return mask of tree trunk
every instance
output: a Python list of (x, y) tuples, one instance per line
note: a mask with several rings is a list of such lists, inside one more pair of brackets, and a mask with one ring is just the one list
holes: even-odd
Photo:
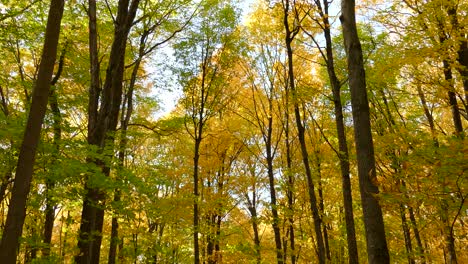
[(448, 83), (448, 90), (447, 92), (449, 105), (451, 109), (452, 114), (452, 118), (455, 129), (455, 134), (460, 137), (463, 137), (463, 129), (460, 112), (457, 101), (456, 95), (455, 88), (453, 84), (452, 72), (452, 68), (447, 60), (443, 60), (443, 68), (445, 81)]
[(247, 207), (251, 215), (252, 229), (253, 227), (254, 237), (255, 252), (256, 258), (256, 263), (259, 264), (261, 263), (260, 241), (259, 237), (258, 224), (258, 220), (255, 202), (255, 196), (253, 199), (253, 203)]
[(340, 18), (343, 28), (343, 32), (347, 59), (353, 118), (358, 166), (358, 172), (359, 182), (363, 211), (367, 243), (368, 261), (371, 264), (385, 264), (390, 263), (383, 218), (381, 208), (376, 196), (379, 192), (377, 185), (375, 162), (374, 152), (370, 121), (370, 114), (367, 96), (364, 66), (363, 62), (361, 45), (358, 37), (355, 16), (355, 0), (342, 0), (342, 14)]
[(455, 37), (458, 37), (459, 44), (457, 52), (458, 57), (457, 58), (458, 63), (460, 64), (458, 70), (462, 78), (463, 85), (464, 89), (465, 103), (465, 110), (468, 115), (468, 38), (465, 32), (465, 25), (460, 25), (458, 18), (457, 5), (456, 1), (451, 0), (445, 2), (445, 7), (451, 23), (452, 28), (455, 32)]
[[(198, 174), (199, 172), (199, 159), (200, 153), (201, 136), (195, 139), (194, 159), (193, 176), (193, 192), (194, 196), (193, 209), (193, 228), (194, 250), (194, 264), (200, 264), (200, 252), (198, 235), (199, 231), (199, 208), (198, 210), (199, 196), (198, 186), (199, 178)], [(200, 126), (200, 130), (199, 134), (202, 134)]]
[[(64, 63), (66, 48), (67, 43), (65, 46), (60, 57), (59, 62), (58, 68), (57, 72), (51, 82), (52, 87), (50, 91), (49, 98), (49, 103), (53, 117), (53, 141), (54, 149), (52, 155), (52, 164), (56, 163), (59, 157), (60, 153), (61, 130), (61, 126), (62, 118), (58, 104), (58, 100), (55, 86), (62, 72)], [(47, 258), (50, 254), (50, 247), (53, 231), (53, 227), (55, 218), (55, 214), (56, 204), (52, 198), (50, 193), (55, 187), (55, 179), (46, 178), (46, 201), (45, 218), (43, 239), (44, 247), (42, 251), (42, 255)]]
[(425, 256), (424, 248), (422, 242), (420, 235), (418, 226), (417, 225), (415, 216), (413, 208), (411, 206), (407, 209), (409, 209), (410, 220), (411, 224), (415, 237), (417, 243), (418, 249), (419, 258), (421, 259), (421, 263), (424, 264), (426, 263)]
[(405, 245), (408, 261), (409, 264), (415, 264), (415, 262), (412, 250), (412, 244), (410, 230), (408, 226), (406, 215), (406, 210), (403, 204), (401, 203), (399, 204), (401, 223), (402, 221), (402, 226), (404, 237)]
[(321, 228), (321, 219), (317, 202), (317, 198), (315, 192), (315, 187), (312, 178), (312, 176), (306, 144), (305, 137), (305, 129), (302, 123), (299, 107), (297, 92), (295, 88), (295, 82), (293, 66), (293, 61), (292, 42), (299, 29), (295, 28), (291, 31), (288, 18), (290, 5), (289, 0), (286, 0), (283, 6), (284, 10), (283, 24), (285, 28), (285, 41), (287, 50), (289, 85), (292, 94), (295, 118), (301, 150), (303, 164), (305, 168), (305, 172), (307, 181), (310, 204), (310, 208), (312, 213), (317, 244), (318, 249), (317, 254), (320, 264), (324, 264), (326, 259), (325, 254), (325, 248)]
[[(321, 165), (320, 156), (319, 158), (320, 153), (318, 149), (315, 152), (316, 170), (317, 168), (318, 184), (319, 204), (320, 214), (322, 218), (323, 220), (323, 218), (325, 214), (324, 202), (323, 193), (322, 180)], [(328, 261), (331, 261), (331, 255), (329, 245), (328, 229), (326, 224), (322, 221), (323, 237), (325, 246), (326, 256)]]
[[(337, 132), (339, 148), (338, 159), (339, 157), (342, 185), (344, 210), (346, 227), (348, 251), (349, 260), (349, 264), (358, 264), (359, 262), (356, 239), (354, 217), (352, 201), (352, 191), (350, 179), (350, 169), (348, 149), (344, 122), (343, 111), (341, 100), (341, 85), (336, 75), (334, 61), (333, 48), (330, 27), (325, 26), (323, 30), (326, 43), (326, 57), (324, 58), (326, 62), (327, 70), (332, 90), (334, 107), (335, 121)], [(320, 1), (316, 1), (320, 13), (323, 21), (324, 25), (330, 25), (329, 18), (329, 1), (323, 1), (323, 11), (321, 7)]]
[(290, 251), (291, 264), (295, 264), (296, 262), (295, 242), (294, 221), (294, 177), (292, 171), (292, 163), (291, 152), (290, 139), (289, 132), (290, 134), (289, 123), (289, 91), (286, 85), (286, 91), (285, 95), (286, 99), (285, 108), (285, 139), (286, 151), (287, 173), (287, 192), (286, 192), (288, 204), (288, 212), (287, 217), (289, 233)]
[(57, 51), (58, 42), (60, 33), (60, 26), (64, 8), (64, 0), (52, 0), (50, 6), (42, 55), (38, 73), (38, 77), (33, 92), (33, 98), (21, 147), (15, 177), (15, 182), (13, 186), (6, 223), (3, 233), (0, 248), (0, 258), (4, 264), (12, 264), (16, 263), (17, 251), (19, 240), (21, 235), (26, 213), (26, 205), (27, 199), (30, 189), (37, 146), (40, 139), (41, 129), (47, 106), (49, 92)]
[[(119, 243), (119, 225), (117, 216), (113, 215), (111, 222), (111, 233), (109, 249), (108, 260), (108, 264), (114, 264), (116, 263), (117, 253), (117, 247)], [(113, 201), (116, 203), (120, 203), (121, 197), (120, 190), (115, 190), (114, 197)]]
[[(146, 35), (143, 35), (140, 40), (139, 55), (137, 59), (134, 64), (127, 93), (123, 102), (121, 117), (120, 124), (121, 122), (121, 128), (118, 158), (118, 166), (123, 169), (125, 158), (128, 139), (127, 138), (128, 125), (133, 111), (133, 95), (138, 72), (141, 61), (144, 54), (145, 43), (146, 39)], [(117, 215), (114, 214), (112, 217), (111, 236), (111, 240), (109, 248), (108, 264), (114, 264), (116, 263), (118, 240), (119, 242), (118, 231), (119, 225)], [(121, 194), (118, 188), (114, 192), (114, 202), (119, 203), (121, 199)], [(121, 168), (117, 172), (117, 181), (121, 183)]]
[[(109, 63), (106, 72), (106, 77), (101, 97), (99, 85), (99, 63), (97, 59), (96, 5), (95, 0), (89, 0), (89, 24), (90, 30), (89, 41), (91, 81), (88, 110), (88, 144), (98, 146), (98, 152), (102, 153), (107, 149), (113, 149), (114, 136), (107, 134), (115, 131), (117, 126), (120, 107), (122, 99), (122, 85), (124, 69), (124, 61), (127, 38), (138, 8), (139, 0), (132, 0), (130, 4), (128, 0), (119, 0), (118, 8), (114, 32), (114, 37), (109, 58)], [(80, 229), (79, 234), (78, 245), (80, 252), (75, 258), (75, 262), (82, 264), (99, 263), (104, 215), (105, 195), (104, 191), (89, 184), (89, 179), (86, 179), (85, 189), (86, 193), (84, 198)], [(88, 161), (97, 165), (105, 176), (109, 176), (110, 172), (110, 164), (105, 164), (103, 160), (88, 158)], [(113, 153), (105, 153), (110, 157)], [(100, 98), (102, 99), (100, 105), (98, 103)], [(92, 177), (91, 174), (86, 177)]]
[[(264, 134), (266, 151), (267, 171), (269, 181), (270, 201), (270, 205), (273, 219), (272, 226), (274, 233), (276, 252), (277, 263), (280, 264), (284, 263), (283, 257), (281, 237), (279, 223), (279, 218), (277, 206), (277, 199), (276, 195), (274, 175), (273, 168), (273, 162), (272, 139), (272, 135), (273, 125), (272, 116), (268, 117), (267, 135)], [(269, 108), (270, 114), (272, 111), (272, 98), (269, 98)]]

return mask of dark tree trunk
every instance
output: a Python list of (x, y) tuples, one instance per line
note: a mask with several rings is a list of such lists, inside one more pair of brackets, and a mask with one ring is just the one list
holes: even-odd
[[(316, 161), (316, 166), (318, 178), (318, 184), (319, 204), (320, 214), (323, 220), (323, 217), (325, 213), (324, 202), (323, 193), (322, 180), (321, 163), (319, 155), (320, 155), (319, 151), (316, 151), (315, 155)], [(328, 229), (326, 223), (322, 222), (323, 237), (324, 241), (326, 254), (328, 261), (331, 261), (331, 255), (329, 245)]]
[(339, 148), (338, 159), (339, 157), (342, 185), (346, 228), (349, 262), (351, 264), (358, 264), (359, 262), (356, 239), (354, 218), (352, 200), (352, 191), (350, 179), (350, 169), (348, 149), (345, 128), (344, 124), (343, 109), (341, 101), (341, 84), (336, 75), (331, 34), (329, 24), (329, 1), (323, 1), (323, 10), (319, 0), (316, 0), (320, 15), (323, 21), (323, 31), (326, 43), (326, 50), (324, 59), (326, 62), (327, 70), (332, 90), (334, 107), (335, 121), (337, 132)]
[(415, 262), (412, 250), (412, 243), (410, 231), (407, 220), (406, 215), (406, 210), (403, 204), (401, 202), (399, 206), (400, 211), (400, 215), (404, 237), (405, 245), (408, 261), (409, 264), (414, 264)]
[[(128, 139), (127, 138), (128, 125), (133, 111), (133, 95), (138, 72), (141, 61), (144, 54), (145, 42), (147, 36), (143, 35), (140, 40), (139, 55), (137, 59), (134, 64), (127, 93), (123, 102), (121, 117), (120, 139), (118, 157), (118, 165), (120, 169), (124, 167), (125, 158)], [(115, 264), (117, 255), (117, 248), (119, 240), (118, 233), (119, 224), (118, 223), (118, 219), (116, 213), (112, 217), (111, 236), (111, 240), (109, 248), (108, 264)], [(117, 188), (114, 192), (114, 202), (119, 203), (121, 200), (121, 191)], [(117, 173), (118, 177), (116, 180), (120, 183), (122, 179), (120, 173), (121, 169)]]
[[(90, 29), (89, 42), (91, 79), (88, 111), (88, 143), (97, 146), (100, 153), (103, 153), (106, 148), (113, 149), (114, 137), (108, 134), (116, 131), (122, 98), (122, 85), (124, 69), (124, 61), (127, 38), (138, 8), (139, 0), (119, 0), (116, 21), (114, 31), (114, 39), (111, 48), (104, 86), (102, 90), (102, 97), (99, 85), (99, 64), (97, 57), (96, 4), (94, 0), (89, 0), (89, 25)], [(86, 193), (84, 198), (80, 229), (79, 234), (78, 245), (80, 252), (75, 258), (75, 262), (82, 264), (99, 263), (104, 215), (105, 195), (104, 191), (88, 184), (90, 182), (87, 178), (85, 188)], [(103, 160), (88, 158), (88, 161), (97, 165), (105, 176), (109, 176), (110, 170), (110, 164), (105, 164)], [(101, 98), (101, 103), (98, 110), (98, 105)]]
[(193, 224), (194, 254), (194, 264), (200, 264), (200, 256), (199, 239), (198, 235), (199, 231), (199, 207), (198, 209), (199, 197), (198, 185), (199, 179), (199, 163), (200, 149), (202, 130), (202, 126), (199, 127), (199, 132), (200, 137), (195, 139), (194, 157), (193, 178), (193, 192), (194, 196), (193, 209)]
[(253, 227), (254, 237), (254, 241), (256, 257), (256, 263), (259, 264), (261, 263), (260, 241), (260, 238), (258, 228), (258, 218), (257, 214), (256, 205), (255, 193), (251, 204), (249, 204), (248, 209), (251, 215), (252, 229)]
[(455, 129), (455, 134), (460, 137), (463, 137), (463, 129), (460, 112), (457, 101), (456, 95), (455, 88), (453, 84), (452, 69), (448, 61), (447, 60), (443, 60), (443, 68), (445, 81), (448, 83), (448, 90), (447, 92), (449, 105), (451, 109), (452, 114), (452, 118)]
[[(14, 166), (10, 162), (8, 167), (7, 165), (4, 175), (3, 175), (0, 187), (0, 204), (2, 203), (5, 198), (7, 190), (10, 188), (10, 185), (13, 181), (13, 172)], [(1, 103), (0, 101), (2, 111), (6, 120), (6, 125), (8, 126), (10, 124), (9, 119), (10, 114), (8, 101), (8, 93), (4, 91), (2, 86), (0, 86), (0, 95)], [(13, 147), (14, 143), (11, 139), (10, 142), (10, 146)]]
[(276, 194), (274, 182), (274, 178), (272, 166), (272, 158), (270, 157), (271, 158), (267, 158), (268, 168), (268, 173), (270, 193), (270, 205), (272, 213), (273, 220), (272, 225), (274, 233), (275, 241), (277, 264), (281, 264), (284, 262), (283, 260), (281, 236), (280, 232), (279, 221), (279, 217), (277, 207)]
[(285, 41), (287, 50), (289, 85), (292, 97), (296, 124), (298, 130), (298, 134), (301, 150), (303, 164), (305, 168), (305, 172), (307, 181), (310, 204), (310, 208), (312, 213), (317, 244), (317, 254), (320, 264), (324, 264), (326, 260), (324, 243), (321, 229), (322, 223), (317, 202), (317, 198), (315, 192), (315, 187), (312, 178), (312, 174), (309, 162), (309, 158), (305, 138), (305, 129), (302, 123), (299, 107), (297, 92), (295, 88), (295, 82), (293, 66), (293, 61), (292, 42), (295, 36), (297, 35), (299, 28), (290, 29), (288, 16), (290, 11), (290, 5), (289, 0), (286, 0), (283, 4), (283, 24), (285, 28)]
[[(52, 164), (56, 163), (59, 157), (61, 136), (62, 132), (61, 127), (62, 117), (60, 112), (56, 90), (55, 86), (62, 73), (65, 58), (66, 44), (59, 59), (58, 70), (51, 82), (52, 87), (50, 91), (49, 98), (49, 103), (53, 117), (53, 141), (54, 149), (52, 155)], [(44, 247), (42, 251), (42, 255), (47, 258), (50, 254), (50, 249), (52, 236), (53, 232), (53, 228), (55, 217), (56, 204), (50, 193), (55, 187), (55, 179), (46, 178), (46, 201), (45, 218), (43, 239)]]
[[(287, 217), (289, 234), (290, 252), (291, 264), (295, 264), (296, 262), (295, 242), (294, 221), (294, 178), (292, 170), (292, 161), (291, 152), (290, 139), (289, 132), (290, 134), (289, 121), (289, 90), (286, 84), (285, 91), (286, 89), (285, 98), (285, 129), (286, 160), (287, 166), (287, 192), (286, 192), (288, 204), (288, 212)], [(287, 253), (285, 250), (285, 258)]]
[(221, 226), (222, 220), (222, 216), (220, 215), (218, 215), (216, 221), (216, 230), (215, 235), (216, 233), (215, 248), (215, 263), (218, 263), (218, 260), (221, 264), (222, 262), (222, 257), (220, 247)]
[[(119, 243), (119, 234), (118, 229), (119, 231), (118, 217), (114, 215), (113, 216), (111, 222), (111, 234), (109, 250), (108, 259), (108, 264), (114, 264), (116, 263), (117, 253), (117, 247)], [(119, 203), (121, 199), (121, 195), (120, 190), (115, 190), (114, 197), (113, 201), (116, 203)]]
[[(275, 186), (275, 182), (273, 168), (273, 149), (272, 142), (273, 120), (271, 116), (268, 119), (267, 131), (267, 135), (264, 135), (266, 151), (267, 171), (269, 183), (270, 199), (270, 205), (273, 219), (272, 226), (274, 233), (276, 252), (277, 263), (280, 264), (284, 263), (283, 257), (281, 237), (280, 231), (278, 210), (277, 207), (277, 200)], [(270, 114), (273, 110), (272, 103), (272, 98), (269, 98), (269, 108)]]
[(409, 211), (411, 226), (413, 230), (415, 238), (417, 243), (418, 249), (419, 258), (421, 259), (421, 263), (424, 264), (426, 263), (425, 256), (424, 248), (422, 242), (420, 235), (418, 226), (417, 225), (415, 216), (414, 211), (412, 207), (409, 207), (408, 209)]
[(457, 59), (458, 63), (460, 64), (458, 70), (462, 78), (463, 85), (464, 89), (465, 105), (466, 114), (468, 115), (468, 37), (465, 33), (465, 25), (460, 25), (458, 18), (458, 14), (461, 13), (457, 11), (458, 4), (454, 0), (450, 1), (445, 1), (446, 6), (445, 7), (447, 11), (448, 16), (454, 31), (456, 32), (458, 39), (459, 43), (458, 42)]
[(50, 5), (43, 49), (37, 80), (33, 92), (33, 98), (21, 147), (15, 177), (15, 182), (13, 186), (6, 223), (3, 233), (0, 248), (0, 258), (4, 264), (15, 264), (16, 262), (18, 243), (21, 235), (26, 213), (26, 205), (27, 199), (30, 189), (37, 146), (40, 139), (41, 129), (47, 106), (49, 92), (57, 51), (58, 42), (60, 33), (60, 26), (64, 8), (64, 0), (52, 0)]
[(379, 192), (377, 185), (375, 162), (374, 152), (370, 121), (370, 114), (367, 96), (364, 66), (363, 62), (361, 45), (358, 37), (355, 16), (355, 0), (342, 0), (342, 4), (341, 8), (342, 14), (340, 18), (343, 28), (344, 42), (347, 55), (347, 59), (353, 118), (358, 168), (359, 185), (360, 189), (366, 235), (368, 256), (368, 262), (371, 264), (386, 264), (390, 262), (381, 207), (376, 196)]
[[(445, 80), (448, 86), (447, 88), (448, 102), (451, 109), (452, 114), (452, 118), (455, 129), (455, 135), (460, 138), (464, 138), (464, 133), (461, 118), (460, 112), (457, 101), (453, 78), (452, 67), (447, 59), (443, 59), (443, 71)], [(441, 211), (441, 215), (440, 216), (444, 226), (443, 229), (448, 257), (448, 264), (457, 264), (457, 259), (455, 247), (455, 240), (453, 236), (453, 230), (451, 225), (448, 219), (448, 207), (447, 203), (446, 198), (442, 198)], [(441, 44), (443, 44), (447, 41), (447, 37), (443, 31), (443, 27), (440, 26), (440, 35), (439, 35)], [(444, 190), (443, 192), (445, 193), (445, 179), (443, 179), (442, 186)]]

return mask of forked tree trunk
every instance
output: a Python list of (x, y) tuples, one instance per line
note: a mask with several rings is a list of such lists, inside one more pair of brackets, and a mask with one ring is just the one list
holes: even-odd
[(351, 93), (351, 99), (358, 166), (358, 174), (366, 235), (367, 244), (368, 260), (369, 264), (386, 264), (390, 263), (382, 212), (379, 202), (376, 196), (379, 192), (377, 184), (374, 152), (370, 121), (370, 114), (367, 96), (366, 83), (361, 44), (358, 37), (355, 16), (355, 0), (342, 0), (341, 5), (341, 10), (342, 14), (340, 18), (343, 28), (344, 41), (347, 58), (349, 81), (349, 85)]
[[(89, 41), (91, 79), (88, 110), (88, 144), (97, 146), (98, 152), (109, 156), (113, 154), (104, 153), (105, 149), (113, 149), (114, 137), (109, 134), (115, 132), (117, 126), (122, 97), (122, 88), (125, 52), (128, 35), (133, 23), (138, 8), (139, 0), (119, 0), (113, 39), (102, 95), (99, 85), (99, 64), (97, 56), (96, 0), (89, 0), (89, 26), (90, 30)], [(104, 219), (105, 194), (102, 189), (92, 186), (89, 179), (92, 175), (87, 175), (81, 220), (78, 243), (79, 253), (75, 258), (75, 263), (84, 264), (99, 263), (102, 237), (102, 230)], [(111, 166), (100, 159), (88, 158), (88, 162), (93, 163), (99, 167), (104, 176), (109, 176)]]
[[(258, 264), (262, 263), (261, 258), (260, 242), (259, 227), (257, 209), (257, 202), (256, 195), (255, 182), (252, 187), (253, 187), (253, 191), (252, 200), (249, 198), (248, 193), (245, 194), (247, 202), (248, 203), (247, 208), (251, 216), (251, 222), (254, 235), (254, 247), (256, 262)], [(252, 176), (256, 175), (254, 170), (251, 170)]]
[(57, 51), (58, 43), (60, 32), (60, 26), (64, 8), (64, 0), (52, 0), (50, 6), (45, 34), (43, 50), (36, 83), (33, 92), (33, 98), (19, 155), (15, 177), (15, 182), (13, 186), (6, 222), (0, 246), (0, 258), (3, 264), (16, 264), (17, 251), (21, 235), (26, 214), (26, 205), (27, 199), (30, 189), (37, 146), (40, 139), (41, 129), (47, 106), (49, 92)]

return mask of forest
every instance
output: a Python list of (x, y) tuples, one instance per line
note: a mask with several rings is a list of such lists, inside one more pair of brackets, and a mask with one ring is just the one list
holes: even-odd
[(68, 0), (0, 0), (0, 146), (0, 263), (34, 263), (119, 264), (127, 263), (204, 263), (350, 264), (429, 263), (468, 264), (468, 0)]

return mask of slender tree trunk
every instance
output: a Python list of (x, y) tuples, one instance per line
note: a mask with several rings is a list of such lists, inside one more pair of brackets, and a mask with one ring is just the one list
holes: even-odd
[[(109, 250), (108, 259), (108, 264), (114, 264), (116, 263), (117, 253), (117, 247), (119, 243), (119, 228), (118, 217), (114, 215), (113, 216), (111, 222), (111, 233)], [(121, 195), (120, 190), (116, 189), (114, 193), (114, 197), (113, 201), (118, 204), (121, 200)]]
[(417, 244), (419, 257), (421, 259), (421, 263), (424, 264), (426, 263), (425, 256), (424, 248), (422, 242), (420, 235), (418, 226), (417, 225), (415, 216), (413, 208), (410, 206), (408, 209), (409, 211), (411, 226), (413, 230)]
[[(13, 181), (13, 173), (14, 165), (11, 163), (7, 163), (10, 165), (6, 166), (5, 172), (2, 178), (2, 181), (0, 187), (0, 204), (2, 203), (5, 198), (5, 195), (10, 185)], [(4, 117), (6, 121), (6, 125), (9, 126), (10, 125), (9, 118), (10, 115), (8, 99), (8, 95), (7, 91), (4, 92), (3, 88), (0, 84), (0, 95), (1, 103), (0, 101), (2, 111), (4, 115)], [(10, 147), (13, 147), (14, 143), (10, 138)]]
[(457, 101), (456, 95), (455, 88), (453, 84), (452, 69), (448, 61), (447, 60), (443, 60), (443, 68), (445, 81), (449, 82), (448, 83), (448, 90), (447, 92), (449, 105), (451, 109), (453, 122), (455, 129), (455, 134), (460, 137), (463, 137), (463, 129), (460, 112)]
[(286, 0), (283, 4), (283, 24), (285, 28), (285, 40), (287, 51), (289, 84), (293, 100), (293, 104), (296, 124), (298, 130), (298, 134), (301, 150), (303, 164), (305, 168), (305, 172), (307, 181), (310, 204), (310, 208), (312, 213), (317, 244), (317, 254), (320, 264), (324, 264), (326, 259), (325, 254), (325, 247), (321, 230), (322, 222), (319, 212), (315, 191), (315, 187), (312, 178), (311, 167), (310, 169), (309, 158), (305, 138), (305, 129), (302, 123), (299, 107), (297, 92), (295, 88), (295, 82), (293, 66), (293, 61), (292, 42), (299, 29), (295, 28), (291, 31), (288, 18), (290, 5), (289, 0)]
[[(200, 264), (200, 253), (198, 233), (199, 233), (199, 210), (198, 206), (199, 200), (199, 196), (198, 185), (199, 179), (198, 175), (199, 171), (199, 160), (200, 152), (201, 136), (195, 139), (194, 157), (193, 178), (193, 192), (194, 196), (193, 211), (193, 224), (194, 254), (194, 264)], [(199, 135), (203, 134), (201, 131), (202, 127), (200, 127)]]
[(215, 215), (210, 215), (208, 216), (207, 217), (207, 224), (209, 227), (209, 231), (207, 237), (207, 244), (206, 249), (207, 255), (206, 259), (208, 264), (212, 264), (216, 263), (214, 258), (215, 238), (215, 234), (214, 236), (215, 230), (214, 231), (215, 226), (215, 222), (216, 220)]
[(221, 226), (222, 221), (222, 217), (221, 215), (217, 215), (216, 224), (216, 231), (215, 250), (214, 255), (215, 261), (213, 262), (218, 263), (218, 262), (222, 263), (222, 257), (220, 247)]
[(342, 14), (340, 18), (343, 28), (343, 32), (347, 59), (352, 108), (358, 167), (358, 173), (360, 189), (367, 243), (368, 261), (371, 264), (388, 264), (390, 261), (386, 238), (383, 218), (381, 208), (376, 196), (379, 192), (377, 185), (375, 162), (374, 152), (370, 121), (370, 114), (367, 96), (364, 66), (363, 62), (361, 45), (358, 37), (355, 16), (355, 0), (342, 0), (341, 5)]
[(58, 42), (60, 33), (60, 26), (64, 8), (64, 0), (52, 0), (50, 6), (41, 61), (39, 66), (38, 77), (33, 92), (33, 98), (21, 147), (15, 177), (15, 182), (13, 186), (6, 223), (3, 233), (0, 248), (0, 258), (4, 264), (15, 264), (16, 260), (19, 241), (21, 235), (26, 214), (26, 205), (27, 199), (30, 189), (37, 146), (40, 139), (41, 129), (47, 106), (47, 102), (57, 51)]
[(285, 120), (285, 139), (286, 151), (287, 173), (287, 184), (288, 188), (287, 190), (288, 210), (288, 214), (287, 219), (288, 223), (290, 248), (291, 246), (290, 252), (291, 264), (295, 264), (296, 262), (295, 242), (294, 221), (294, 178), (292, 170), (292, 164), (290, 140), (289, 132), (290, 134), (289, 123), (289, 90), (286, 85), (286, 89)]
[(255, 252), (256, 258), (256, 263), (258, 264), (262, 263), (261, 262), (260, 241), (258, 227), (258, 221), (257, 212), (255, 204), (255, 195), (254, 193), (253, 203), (247, 207), (251, 215), (252, 229), (253, 227), (254, 237)]
[[(281, 237), (279, 223), (279, 217), (277, 207), (277, 200), (275, 186), (275, 182), (273, 168), (273, 158), (272, 143), (272, 139), (273, 123), (271, 115), (268, 119), (267, 134), (263, 136), (265, 137), (266, 150), (267, 172), (269, 181), (270, 197), (270, 205), (273, 219), (272, 226), (274, 232), (276, 251), (277, 263), (280, 264), (284, 263), (283, 257)], [(269, 100), (269, 106), (270, 114), (273, 109), (272, 104), (272, 97)]]
[(401, 223), (402, 221), (402, 227), (404, 236), (405, 244), (406, 251), (409, 264), (414, 264), (415, 262), (413, 255), (412, 244), (410, 230), (408, 226), (408, 224), (406, 216), (406, 210), (403, 204), (401, 203), (399, 204)]
[[(60, 57), (59, 62), (58, 68), (57, 72), (51, 82), (52, 87), (50, 91), (49, 98), (49, 103), (53, 117), (53, 141), (54, 149), (52, 155), (52, 164), (56, 163), (59, 157), (61, 136), (62, 131), (61, 128), (62, 117), (60, 112), (56, 90), (55, 86), (62, 73), (65, 57), (66, 47), (67, 43), (65, 46)], [(45, 246), (42, 251), (42, 255), (47, 258), (50, 254), (50, 250), (51, 242), (53, 231), (53, 227), (55, 218), (55, 214), (56, 204), (51, 196), (51, 192), (55, 187), (55, 179), (46, 178), (46, 199), (45, 220), (44, 227), (43, 242)]]
[[(324, 202), (323, 193), (322, 180), (321, 163), (319, 155), (320, 155), (319, 151), (315, 151), (315, 156), (316, 166), (318, 178), (318, 185), (319, 203), (319, 207), (321, 216), (323, 220), (323, 218), (325, 214)], [(331, 256), (329, 244), (328, 231), (327, 224), (322, 221), (323, 237), (325, 246), (326, 254), (328, 261), (331, 261)]]
[(273, 220), (272, 225), (274, 233), (276, 250), (277, 264), (281, 264), (285, 261), (283, 261), (281, 237), (279, 225), (279, 217), (277, 208), (276, 193), (275, 189), (273, 171), (271, 167), (270, 168), (270, 164), (272, 164), (272, 158), (267, 158), (268, 166), (268, 174), (270, 190), (270, 203), (272, 214)]
[(327, 25), (330, 25), (329, 18), (329, 1), (323, 1), (323, 10), (321, 7), (320, 1), (317, 0), (316, 3), (319, 8), (319, 12), (325, 26), (323, 30), (326, 43), (326, 57), (324, 58), (326, 62), (327, 70), (332, 90), (334, 107), (335, 121), (337, 131), (339, 148), (338, 159), (339, 157), (342, 185), (344, 209), (346, 227), (348, 251), (349, 260), (349, 264), (358, 264), (359, 262), (356, 239), (354, 217), (352, 201), (352, 191), (350, 177), (350, 168), (347, 141), (344, 123), (343, 110), (341, 99), (341, 85), (336, 75), (334, 60), (333, 47), (330, 29)]

